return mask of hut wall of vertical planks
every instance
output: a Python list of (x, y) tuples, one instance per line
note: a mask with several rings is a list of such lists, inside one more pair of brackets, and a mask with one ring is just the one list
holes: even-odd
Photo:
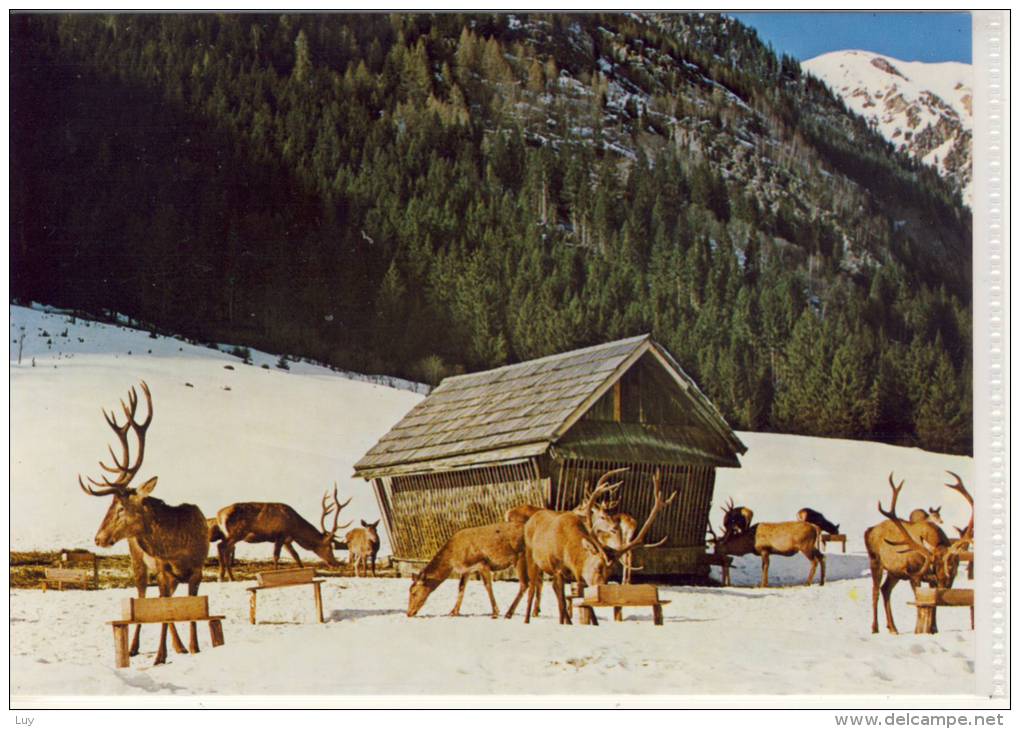
[(457, 529), (500, 521), (507, 509), (526, 503), (562, 510), (578, 505), (585, 487), (608, 469), (628, 467), (618, 509), (642, 519), (652, 506), (652, 475), (660, 469), (664, 491), (680, 490), (680, 497), (661, 515), (649, 539), (670, 538), (665, 546), (636, 555), (636, 563), (646, 566), (642, 575), (675, 576), (704, 574), (705, 529), (717, 467), (739, 467), (737, 456), (747, 451), (722, 417), (667, 351), (646, 335), (477, 373), (447, 378), (382, 438), (355, 466), (355, 475), (372, 481), (397, 565), (407, 572), (427, 561)]

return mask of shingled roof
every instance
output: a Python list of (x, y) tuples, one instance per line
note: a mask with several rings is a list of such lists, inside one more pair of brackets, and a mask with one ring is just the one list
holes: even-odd
[(667, 352), (645, 335), (479, 372), (447, 378), (403, 418), (355, 465), (355, 475), (368, 479), (387, 475), (442, 470), (473, 464), (504, 461), (542, 454), (552, 445), (646, 352), (655, 356), (688, 397), (694, 414), (706, 429), (723, 442), (732, 462), (718, 465), (737, 465), (733, 454), (747, 451), (716, 409)]

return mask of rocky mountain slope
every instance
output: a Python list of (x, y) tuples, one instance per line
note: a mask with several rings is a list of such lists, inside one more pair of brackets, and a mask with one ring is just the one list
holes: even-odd
[(969, 206), (972, 199), (972, 136), (973, 126), (972, 65), (952, 62), (938, 63), (908, 62), (862, 50), (846, 50), (825, 54), (804, 62), (802, 68), (826, 82), (842, 99), (850, 109), (864, 117), (874, 128), (899, 149), (934, 167), (958, 187)]

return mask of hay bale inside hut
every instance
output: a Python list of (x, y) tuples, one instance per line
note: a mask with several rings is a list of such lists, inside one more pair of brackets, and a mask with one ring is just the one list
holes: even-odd
[(665, 546), (637, 553), (635, 563), (646, 565), (642, 575), (673, 576), (704, 576), (705, 531), (717, 467), (740, 467), (737, 456), (747, 451), (717, 410), (664, 348), (645, 335), (486, 371), (447, 378), (396, 425), (355, 465), (355, 475), (372, 481), (396, 562), (404, 573), (420, 567), (457, 529), (500, 521), (507, 509), (524, 503), (569, 510), (580, 502), (586, 482), (592, 484), (609, 468), (628, 467), (619, 509), (643, 520), (652, 505), (652, 474), (660, 468), (664, 493), (678, 490), (680, 495), (657, 520), (648, 541), (669, 537)]

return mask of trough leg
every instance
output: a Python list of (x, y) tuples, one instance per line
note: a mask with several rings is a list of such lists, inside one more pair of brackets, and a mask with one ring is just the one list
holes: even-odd
[(256, 624), (256, 616), (257, 596), (257, 592), (253, 590), (250, 593), (250, 603), (249, 618), (252, 625)]
[(622, 607), (614, 606), (613, 611), (614, 621), (619, 622), (623, 622), (623, 616)]
[(224, 639), (221, 621), (219, 620), (210, 620), (209, 622), (211, 645), (215, 648), (224, 644)]
[(929, 606), (917, 606), (917, 621), (915, 627), (915, 634), (931, 634), (935, 632), (934, 628), (935, 614), (935, 607)]
[(115, 649), (115, 663), (116, 667), (121, 668), (129, 667), (130, 661), (128, 646), (128, 633), (126, 625), (114, 625), (113, 630)]
[(319, 623), (325, 623), (324, 618), (321, 591), (321, 583), (314, 581), (313, 585), (316, 609)]
[(664, 624), (663, 619), (662, 606), (657, 604), (652, 606), (653, 612), (653, 619), (654, 625), (660, 626)]

